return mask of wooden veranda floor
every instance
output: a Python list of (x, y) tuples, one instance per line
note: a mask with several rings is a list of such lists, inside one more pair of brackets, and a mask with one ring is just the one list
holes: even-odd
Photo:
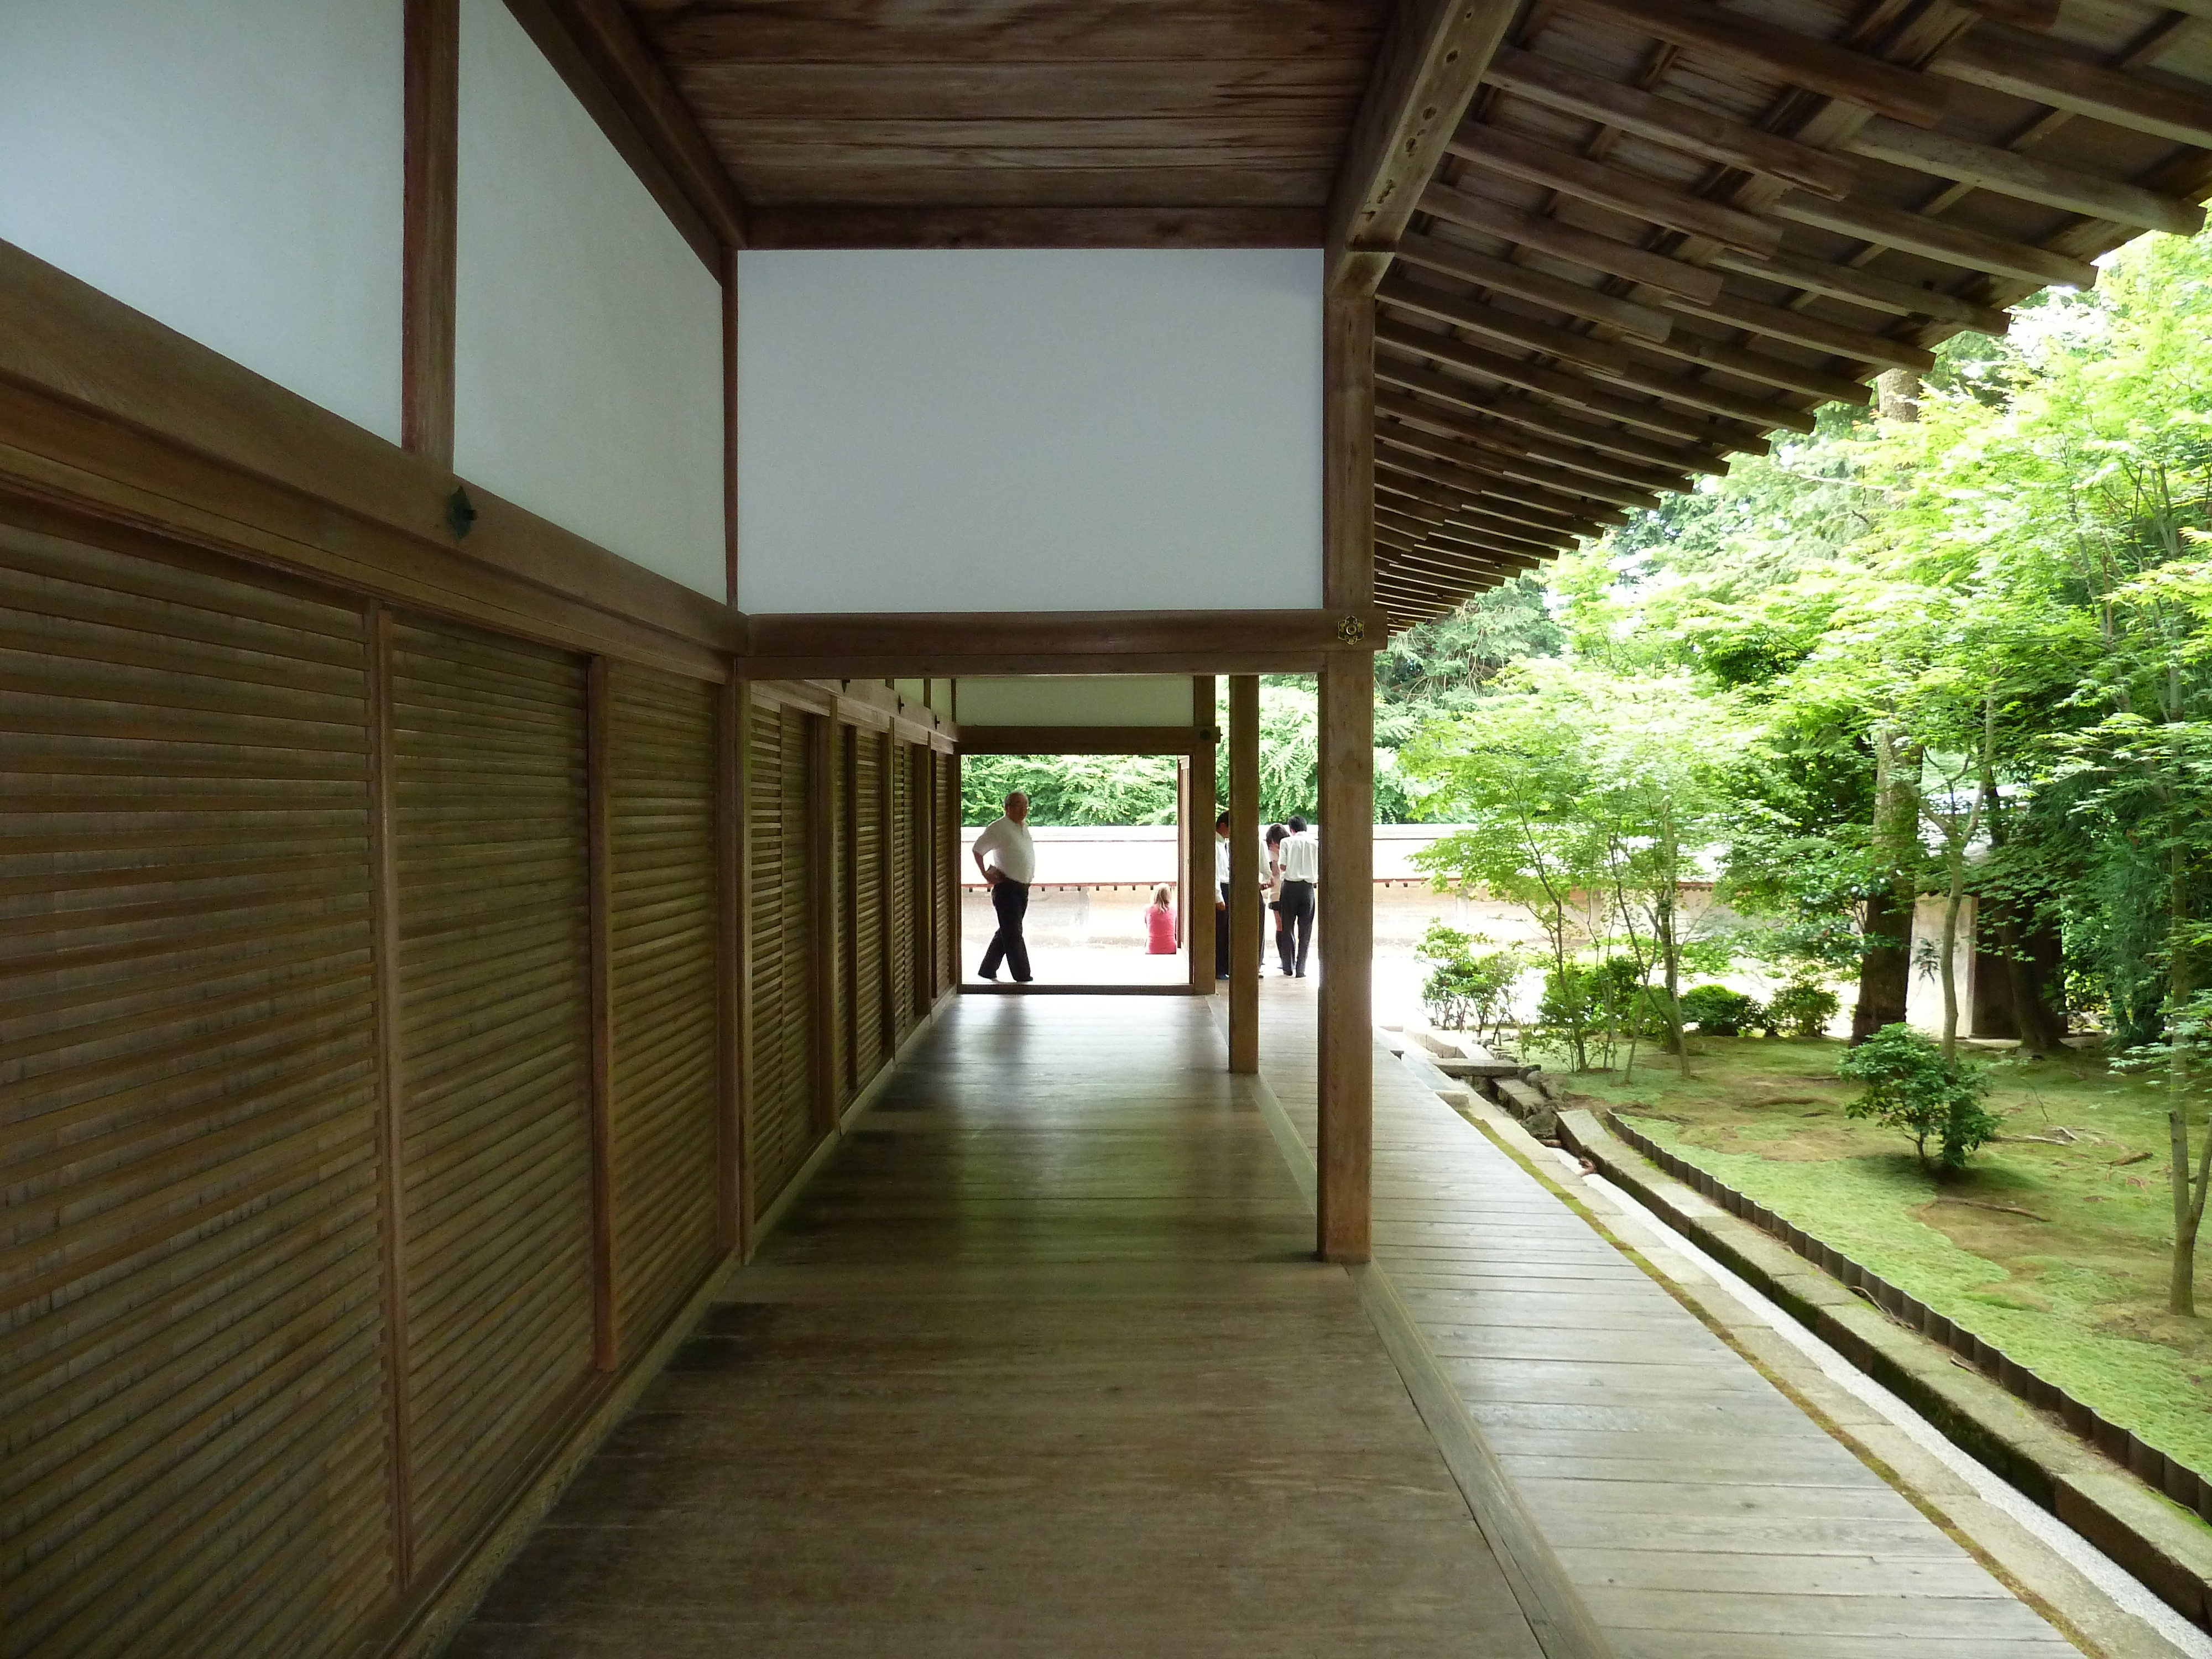
[[(1625, 1659), (2078, 1659), (2078, 1651), (1947, 1534), (1546, 1186), (1379, 1047), (1376, 1052), (1374, 1267), (1419, 1336), (1407, 1373), (1457, 1403), (1425, 1398), (1424, 1408), (1445, 1437), (1454, 1416), (1480, 1443), (1510, 1516), (1537, 1534), (1536, 1553), (1570, 1584), (1606, 1649)], [(1309, 1152), (1314, 1143), (1314, 1022), (1309, 984), (1262, 981), (1261, 1066), (1279, 1125)]]
[(1311, 1213), (1245, 1082), (1230, 1079), (1207, 1005), (1193, 998), (961, 998), (916, 1047), (810, 1192), (499, 1583), (451, 1651), (471, 1659), (706, 1656), (1261, 1656), (1537, 1657), (1530, 1626), (1345, 1272), (1311, 1261)]

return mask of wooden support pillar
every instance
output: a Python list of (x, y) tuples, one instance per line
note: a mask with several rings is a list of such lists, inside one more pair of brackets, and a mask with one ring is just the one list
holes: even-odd
[[(1370, 1256), (1372, 1117), (1373, 744), (1373, 656), (1358, 623), (1347, 617), (1343, 648), (1329, 652), (1320, 678), (1320, 819), (1317, 1192), (1318, 1250), (1328, 1261), (1363, 1261)], [(1373, 503), (1374, 306), (1364, 295), (1330, 295), (1324, 305), (1324, 602), (1331, 609), (1360, 610), (1372, 603), (1374, 587)]]
[[(1215, 751), (1211, 741), (1200, 743), (1189, 767), (1188, 811), (1189, 882), (1194, 901), (1186, 939), (1190, 988), (1196, 994), (1212, 994), (1216, 984), (1216, 908), (1219, 898), (1214, 825), (1218, 811)], [(1214, 728), (1216, 683), (1211, 675), (1193, 678), (1193, 720), (1201, 734)]]
[(1230, 722), (1229, 726), (1231, 875), (1229, 1069), (1235, 1073), (1255, 1073), (1258, 1070), (1258, 989), (1262, 941), (1262, 908), (1259, 877), (1259, 680), (1257, 675), (1237, 675), (1229, 679)]
[(450, 467), (453, 453), (459, 94), (459, 0), (407, 0), (404, 16), (402, 295), (402, 440), (404, 447)]
[(1320, 962), (1318, 1071), (1318, 1212), (1320, 1254), (1331, 1261), (1365, 1261), (1370, 1247), (1372, 1088), (1373, 782), (1373, 658), (1364, 651), (1332, 653), (1320, 678), (1320, 867), (1317, 947)]

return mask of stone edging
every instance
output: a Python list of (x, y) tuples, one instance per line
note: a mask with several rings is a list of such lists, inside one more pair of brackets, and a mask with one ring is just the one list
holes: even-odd
[[(1899, 1290), (1613, 1117), (1571, 1109), (1557, 1114), (1561, 1141), (1786, 1310), (1873, 1377), (1903, 1397), (1954, 1442), (2083, 1535), (2198, 1626), (2212, 1630), (2212, 1534), (2194, 1514), (2088, 1439), (2075, 1425), (2104, 1419)], [(2181, 1467), (2143, 1447), (2157, 1461), (2155, 1480)], [(2205, 1504), (2205, 1482), (2184, 1469), (2196, 1486), (2197, 1503)]]

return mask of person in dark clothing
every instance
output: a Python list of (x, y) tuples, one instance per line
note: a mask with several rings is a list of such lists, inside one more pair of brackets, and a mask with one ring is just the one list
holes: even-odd
[(1231, 937), (1230, 898), (1231, 889), (1230, 835), (1231, 816), (1224, 811), (1218, 817), (1216, 826), (1216, 866), (1218, 894), (1215, 927), (1217, 981), (1227, 980), (1231, 974)]
[(1280, 915), (1284, 939), (1284, 969), (1286, 974), (1304, 978), (1315, 920), (1318, 862), (1318, 846), (1303, 817), (1293, 815), (1287, 820), (1291, 835), (1281, 843), (1282, 887)]

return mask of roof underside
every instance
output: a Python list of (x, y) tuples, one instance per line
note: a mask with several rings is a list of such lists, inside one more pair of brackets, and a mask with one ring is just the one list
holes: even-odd
[[(1396, 627), (1438, 612), (1712, 472), (1833, 400), (1863, 404), (1883, 369), (1929, 368), (1929, 348), (1964, 328), (2002, 333), (2008, 306), (2049, 284), (2093, 283), (2092, 258), (2146, 229), (2193, 232), (2212, 180), (2212, 0), (2172, 10), (2132, 0), (1539, 0), (1522, 6), (1409, 223), (1376, 295), (1377, 592)], [(755, 216), (757, 240), (906, 246), (988, 241), (1315, 241), (1388, 23), (1390, 8), (1376, 0), (720, 0), (673, 6), (633, 3), (632, 9)]]

